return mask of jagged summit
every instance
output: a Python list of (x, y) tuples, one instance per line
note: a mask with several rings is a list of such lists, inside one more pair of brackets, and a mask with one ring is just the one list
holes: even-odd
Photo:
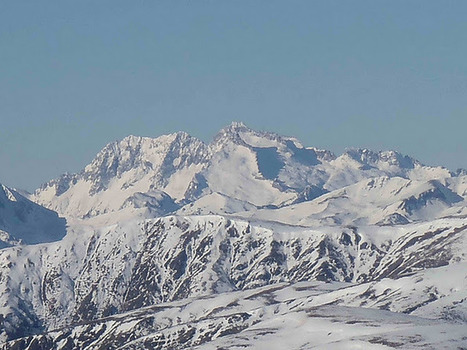
[(224, 127), (221, 131), (228, 132), (250, 131), (251, 131), (251, 129), (247, 127), (245, 123), (241, 121), (232, 121), (228, 126)]
[[(155, 138), (131, 136), (125, 137), (123, 140), (111, 143), (106, 146), (98, 153), (96, 157), (84, 170), (84, 176), (89, 177), (99, 177), (100, 182), (107, 182), (113, 177), (121, 177), (124, 173), (136, 168), (145, 172), (151, 171), (164, 166), (170, 167), (170, 162), (179, 159), (173, 166), (178, 166), (199, 163), (206, 150), (206, 145), (201, 141), (184, 132), (173, 133)], [(100, 186), (105, 186), (105, 183), (101, 183)]]
[(254, 137), (267, 137), (267, 133), (263, 132), (256, 131), (248, 127), (242, 122), (233, 122), (220, 130), (214, 137), (210, 145), (215, 151), (223, 147), (230, 142), (241, 145), (247, 145), (247, 142), (245, 142), (245, 138)]
[[(82, 171), (76, 174), (67, 174), (42, 186), (30, 197), (35, 201), (64, 215), (80, 218), (90, 218), (123, 210), (129, 213), (133, 210), (140, 212), (144, 210), (142, 203), (147, 203), (147, 209), (156, 208), (160, 216), (180, 209), (185, 213), (235, 213), (244, 208), (279, 208), (304, 201), (311, 201), (325, 194), (357, 183), (363, 180), (385, 176), (425, 182), (434, 179), (438, 180), (463, 175), (451, 173), (443, 168), (425, 166), (416, 160), (395, 151), (374, 151), (367, 149), (349, 149), (337, 157), (332, 152), (312, 147), (306, 147), (297, 139), (270, 132), (253, 130), (241, 122), (233, 122), (224, 128), (207, 144), (185, 132), (178, 132), (153, 138), (130, 135), (121, 140), (107, 144)], [(159, 201), (164, 198), (163, 203), (173, 203), (165, 210)], [(451, 185), (464, 190), (454, 180)]]
[(395, 166), (406, 169), (413, 169), (417, 165), (423, 165), (415, 159), (408, 156), (404, 155), (399, 152), (393, 150), (381, 151), (376, 152), (365, 148), (351, 148), (346, 150), (344, 154), (357, 161), (363, 164), (371, 166), (376, 166), (379, 162), (387, 164), (389, 166)]
[(288, 141), (294, 143), (298, 148), (303, 148), (303, 145), (297, 139), (292, 137), (282, 136), (276, 133), (268, 131), (260, 131), (249, 128), (244, 122), (233, 122), (220, 130), (216, 135), (210, 145), (223, 144), (227, 142), (234, 142), (238, 144), (254, 147), (270, 147), (277, 146), (278, 143), (284, 143)]

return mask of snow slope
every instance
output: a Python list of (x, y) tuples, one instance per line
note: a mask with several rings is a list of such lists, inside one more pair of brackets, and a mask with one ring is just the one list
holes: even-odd
[(11, 245), (21, 244), (34, 244), (59, 240), (66, 234), (66, 222), (64, 218), (60, 218), (56, 213), (40, 206), (32, 202), (14, 190), (0, 184), (0, 248)]
[[(132, 221), (98, 229), (80, 227), (72, 228), (63, 241), (33, 246), (21, 246), (0, 250), (0, 301), (2, 317), (3, 340), (62, 327), (79, 322), (86, 322), (115, 314), (175, 300), (250, 289), (284, 282), (317, 281), (337, 281), (359, 284), (357, 291), (349, 289), (350, 300), (371, 298), (366, 291), (375, 286), (360, 284), (377, 282), (389, 278), (397, 281), (428, 269), (447, 266), (464, 278), (467, 246), (467, 221), (463, 219), (444, 219), (429, 223), (405, 225), (398, 228), (372, 226), (357, 228), (328, 227), (320, 230), (260, 222), (250, 222), (217, 216), (171, 217), (142, 221)], [(465, 315), (465, 302), (447, 303), (453, 307), (449, 317), (434, 306), (431, 312), (427, 305), (441, 298), (451, 301), (462, 300), (463, 285), (444, 285), (443, 272), (437, 271), (430, 278), (422, 276), (425, 282), (418, 285), (417, 294), (406, 290), (405, 295), (416, 295), (418, 300), (426, 300), (424, 317), (452, 318), (453, 314)], [(408, 300), (412, 314), (420, 307)], [(437, 298), (433, 299), (431, 294), (438, 289)], [(342, 300), (338, 295), (333, 302)], [(391, 287), (396, 290), (398, 281)]]
[(79, 325), (50, 332), (43, 335), (13, 341), (4, 345), (3, 349), (15, 348), (45, 350), (55, 349), (60, 350), (75, 348), (91, 350), (102, 349), (253, 349), (392, 349), (396, 348), (411, 349), (461, 349), (466, 347), (465, 324), (429, 319), (377, 309), (336, 305), (312, 305), (315, 299), (321, 300), (337, 293), (345, 294), (346, 288), (340, 284), (327, 284), (316, 282), (303, 282), (290, 285), (280, 284), (243, 291), (219, 294), (203, 298), (190, 298), (175, 302), (165, 303)]
[(365, 225), (372, 224), (383, 225), (406, 224), (410, 222), (431, 220), (437, 217), (444, 216), (453, 207), (460, 208), (465, 205), (464, 198), (443, 185), (437, 180), (432, 180), (425, 182), (395, 177), (390, 178), (386, 176), (369, 179), (365, 179), (355, 184), (325, 194), (311, 201), (304, 202), (274, 210), (266, 209), (253, 212), (249, 211), (237, 214), (244, 217), (253, 217), (265, 220), (274, 220), (290, 224), (313, 226), (328, 225)]

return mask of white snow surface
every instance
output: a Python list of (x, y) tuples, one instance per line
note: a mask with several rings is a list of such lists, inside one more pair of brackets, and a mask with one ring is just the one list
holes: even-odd
[[(326, 298), (330, 294), (345, 293), (346, 287), (336, 283), (303, 282), (290, 285), (280, 284), (250, 290), (219, 294), (203, 298), (190, 298), (175, 302), (166, 303), (111, 317), (88, 324), (72, 327), (72, 337), (67, 329), (50, 332), (38, 339), (47, 340), (58, 345), (54, 349), (65, 349), (71, 345), (81, 349), (101, 349), (103, 345), (112, 348), (116, 346), (122, 349), (150, 348), (207, 349), (336, 349), (463, 349), (467, 343), (464, 324), (435, 320), (377, 309), (340, 305), (312, 306), (314, 300)], [(68, 339), (60, 343), (57, 339)], [(89, 334), (98, 334), (94, 338)]]
[(32, 202), (16, 191), (0, 184), (0, 249), (7, 246), (21, 244), (35, 244), (45, 242), (49, 242), (61, 239), (66, 234), (66, 222), (64, 218), (60, 218), (56, 213)]
[[(141, 221), (135, 220), (100, 228), (87, 227), (82, 224), (70, 227), (68, 234), (62, 241), (31, 246), (26, 245), (0, 250), (0, 296), (1, 312), (5, 317), (3, 340), (19, 324), (34, 324), (34, 316), (41, 320), (46, 330), (51, 330), (146, 306), (194, 297), (204, 297), (221, 293), (228, 299), (229, 293), (286, 282), (291, 283), (302, 281), (339, 281), (348, 283), (330, 285), (332, 291), (304, 302), (303, 307), (309, 308), (334, 305), (404, 313), (449, 323), (465, 323), (467, 318), (466, 303), (467, 221), (463, 219), (443, 219), (427, 223), (404, 225), (394, 228), (386, 226), (369, 226), (357, 228), (328, 227), (318, 230), (269, 222), (237, 220), (220, 216), (201, 216), (183, 217), (171, 216), (166, 218)], [(359, 314), (359, 309), (350, 309), (341, 322), (350, 322), (353, 310)], [(284, 311), (284, 323), (290, 316), (289, 311)], [(33, 316), (25, 317), (26, 310)]]

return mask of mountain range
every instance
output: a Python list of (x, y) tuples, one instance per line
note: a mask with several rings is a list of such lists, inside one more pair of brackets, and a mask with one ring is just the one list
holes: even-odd
[(467, 349), (467, 171), (425, 165), (398, 152), (350, 149), (338, 156), (327, 150), (304, 146), (298, 139), (253, 130), (236, 121), (220, 131), (209, 145), (183, 132), (153, 138), (132, 136), (106, 145), (82, 171), (52, 180), (31, 193), (0, 186), (0, 340), (4, 349), (172, 349), (270, 348), (275, 349), (350, 348)]

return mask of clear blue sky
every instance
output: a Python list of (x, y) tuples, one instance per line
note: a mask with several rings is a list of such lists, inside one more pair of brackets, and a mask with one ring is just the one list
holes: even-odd
[(395, 1), (292, 1), (202, 1), (105, 1), (68, 0), (28, 1), (0, 1), (0, 183), (31, 190), (64, 172), (76, 172), (83, 168), (105, 144), (130, 134), (152, 136), (183, 130), (208, 142), (221, 127), (239, 119), (251, 127), (296, 136), (306, 145), (326, 148), (339, 153), (346, 147), (366, 147), (374, 149), (396, 149), (429, 164), (446, 166), (453, 169), (467, 166), (467, 1)]

